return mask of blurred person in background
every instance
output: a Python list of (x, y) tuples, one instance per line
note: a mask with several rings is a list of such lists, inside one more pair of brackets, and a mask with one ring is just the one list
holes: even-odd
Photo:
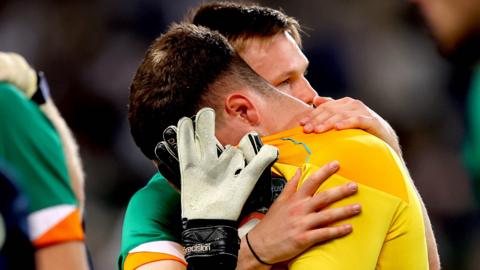
[(465, 164), (471, 176), (474, 189), (478, 201), (480, 202), (480, 0), (457, 0), (453, 1), (445, 0), (412, 0), (419, 8), (436, 43), (441, 54), (451, 61), (453, 65), (459, 65), (471, 69), (472, 77), (466, 99), (466, 120), (467, 130), (464, 145), (464, 158)]
[(478, 261), (468, 259), (472, 248), (475, 248), (475, 239), (478, 239), (478, 234), (475, 238), (475, 232), (480, 224), (480, 219), (478, 209), (480, 205), (480, 0), (412, 0), (413, 4), (418, 8), (430, 33), (433, 37), (436, 43), (438, 51), (449, 61), (457, 77), (461, 77), (459, 84), (459, 78), (454, 77), (452, 85), (452, 96), (459, 100), (464, 117), (465, 133), (463, 143), (463, 162), (471, 181), (471, 186), (476, 199), (477, 210), (468, 216), (463, 216), (455, 222), (444, 222), (451, 225), (449, 235), (451, 252), (448, 264), (454, 265), (455, 269), (466, 269), (468, 264), (474, 265), (472, 269), (478, 268)]
[[(212, 3), (199, 7), (193, 16), (192, 22), (218, 31), (227, 37), (242, 58), (258, 73), (283, 92), (298, 98), (308, 104), (318, 105), (310, 116), (301, 120), (305, 132), (323, 132), (333, 128), (341, 129), (354, 128), (364, 129), (387, 142), (401, 156), (400, 148), (395, 133), (388, 123), (358, 100), (347, 98), (336, 100), (318, 97), (304, 76), (309, 63), (300, 49), (301, 42), (298, 23), (292, 18), (280, 12), (263, 7), (229, 3)], [(136, 263), (124, 269), (134, 269), (141, 265), (145, 267), (181, 267), (183, 261), (181, 248), (172, 233), (180, 229), (180, 224), (170, 224), (164, 221), (170, 219), (154, 209), (147, 210), (152, 203), (145, 198), (150, 197), (165, 201), (156, 203), (152, 205), (164, 205), (167, 200), (175, 201), (178, 193), (168, 185), (156, 185), (158, 174), (150, 183), (133, 197), (127, 210), (123, 231), (120, 267), (125, 267), (125, 261), (130, 256)], [(290, 258), (299, 254), (305, 248), (314, 243), (300, 243), (303, 249), (291, 250)], [(428, 232), (429, 238), (429, 250), (436, 250), (432, 232)], [(281, 220), (265, 227), (271, 232), (276, 228), (280, 229)], [(146, 156), (154, 160), (153, 149), (147, 149)], [(430, 262), (438, 262), (438, 255), (431, 253)], [(166, 205), (174, 211), (178, 211), (179, 206)], [(152, 195), (162, 193), (170, 199)], [(145, 225), (145, 230), (137, 230), (140, 224)], [(285, 235), (285, 228), (277, 233)], [(273, 240), (270, 250), (275, 250)], [(142, 253), (149, 255), (139, 259)], [(259, 20), (254, 16), (265, 16)]]
[(76, 144), (70, 131), (54, 105), (50, 97), (47, 83), (43, 75), (34, 71), (21, 56), (13, 53), (6, 53), (0, 52), (0, 59), (0, 120), (1, 124), (0, 141), (0, 158), (13, 167), (19, 174), (17, 181), (21, 192), (25, 194), (28, 201), (28, 217), (29, 237), (35, 248), (36, 269), (89, 269), (84, 240), (83, 220), (82, 216), (84, 199), (83, 188), (83, 174)]

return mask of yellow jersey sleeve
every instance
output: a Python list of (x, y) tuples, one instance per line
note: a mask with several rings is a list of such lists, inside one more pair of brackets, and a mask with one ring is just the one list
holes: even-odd
[(304, 134), (300, 127), (264, 138), (265, 143), (277, 146), (280, 151), (279, 161), (274, 165), (274, 171), (290, 180), (298, 167), (304, 170), (302, 182), (314, 171), (333, 160), (339, 160), (340, 170), (321, 185), (319, 192), (353, 180), (359, 184), (358, 194), (333, 204), (332, 208), (355, 203), (361, 203), (363, 213), (345, 222), (352, 223), (354, 231), (350, 235), (313, 247), (290, 262), (289, 269), (297, 270), (318, 269), (406, 269), (413, 270), (428, 269), (428, 258), (424, 225), (420, 202), (407, 171), (396, 155), (384, 142), (373, 136), (360, 130), (332, 131), (322, 134)]

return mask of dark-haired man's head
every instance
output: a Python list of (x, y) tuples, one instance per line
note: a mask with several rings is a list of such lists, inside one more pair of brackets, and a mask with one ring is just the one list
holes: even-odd
[[(288, 118), (282, 121), (275, 118), (289, 109), (281, 108), (280, 103), (290, 98), (278, 91), (259, 76), (242, 60), (224, 37), (217, 32), (190, 24), (173, 25), (169, 31), (154, 41), (147, 51), (132, 82), (129, 100), (129, 118), (132, 134), (136, 143), (147, 157), (153, 159), (153, 150), (157, 142), (161, 140), (163, 130), (170, 125), (175, 125), (181, 117), (195, 114), (201, 108), (207, 106), (215, 109), (217, 116), (217, 136), (223, 144), (236, 144), (247, 131), (256, 130), (262, 134), (268, 134), (286, 128), (290, 123)], [(301, 107), (305, 104), (292, 99), (293, 103)]]
[(261, 76), (282, 92), (295, 97), (308, 104), (312, 103), (313, 99), (317, 94), (311, 86), (305, 76), (308, 65), (308, 61), (300, 48), (301, 43), (299, 23), (293, 18), (288, 16), (282, 12), (271, 8), (250, 4), (223, 2), (213, 2), (202, 5), (192, 12), (189, 22), (215, 30), (224, 35), (243, 59)]
[(253, 38), (268, 38), (287, 31), (293, 38), (298, 45), (301, 45), (300, 28), (298, 21), (277, 10), (252, 4), (228, 2), (211, 2), (199, 6), (196, 10), (192, 11), (189, 21), (193, 24), (203, 26), (219, 32), (226, 37), (235, 49), (240, 53), (245, 49), (247, 43)]

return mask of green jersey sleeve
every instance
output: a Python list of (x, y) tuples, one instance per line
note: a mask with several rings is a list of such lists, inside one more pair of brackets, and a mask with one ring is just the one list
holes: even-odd
[[(181, 216), (180, 193), (172, 187), (162, 175), (157, 172), (152, 178), (146, 186), (133, 195), (129, 203), (126, 212), (124, 220), (122, 235), (121, 253), (119, 259), (119, 269), (133, 269), (140, 264), (144, 264), (152, 261), (164, 259), (172, 259), (183, 262), (183, 252), (180, 244), (181, 224)], [(127, 256), (130, 260), (126, 263)], [(143, 256), (146, 252), (149, 256)], [(152, 253), (158, 254), (152, 257)]]
[(29, 213), (28, 220), (30, 231), (30, 237), (36, 247), (40, 247), (65, 241), (76, 240), (83, 240), (83, 233), (76, 198), (71, 187), (62, 146), (59, 136), (53, 126), (36, 104), (29, 100), (17, 89), (12, 85), (0, 82), (0, 157), (13, 167), (19, 175), (18, 184), (21, 190), (26, 196), (29, 202)]

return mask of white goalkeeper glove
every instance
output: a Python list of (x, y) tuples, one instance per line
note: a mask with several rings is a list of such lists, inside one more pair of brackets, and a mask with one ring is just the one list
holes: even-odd
[(29, 99), (33, 96), (37, 89), (37, 75), (34, 69), (31, 68), (23, 57), (15, 53), (0, 52), (0, 81), (8, 82), (14, 85), (24, 93)]
[[(189, 264), (189, 269), (235, 269), (240, 242), (237, 231), (237, 221), (244, 204), (264, 170), (270, 166), (276, 159), (278, 155), (278, 151), (274, 146), (264, 145), (246, 167), (243, 151), (235, 147), (227, 146), (221, 155), (217, 155), (217, 147), (215, 135), (215, 115), (213, 109), (205, 108), (197, 112), (194, 129), (191, 118), (182, 118), (178, 123), (178, 132), (177, 136), (179, 161), (181, 176), (181, 200), (183, 225), (182, 239), (186, 252), (185, 258)], [(245, 144), (241, 146), (244, 151), (249, 151)]]
[(41, 71), (37, 73), (31, 68), (23, 57), (15, 53), (10, 53), (0, 52), (0, 81), (4, 81), (14, 85), (30, 99), (39, 105), (45, 104), (50, 96), (50, 92), (47, 80)]

